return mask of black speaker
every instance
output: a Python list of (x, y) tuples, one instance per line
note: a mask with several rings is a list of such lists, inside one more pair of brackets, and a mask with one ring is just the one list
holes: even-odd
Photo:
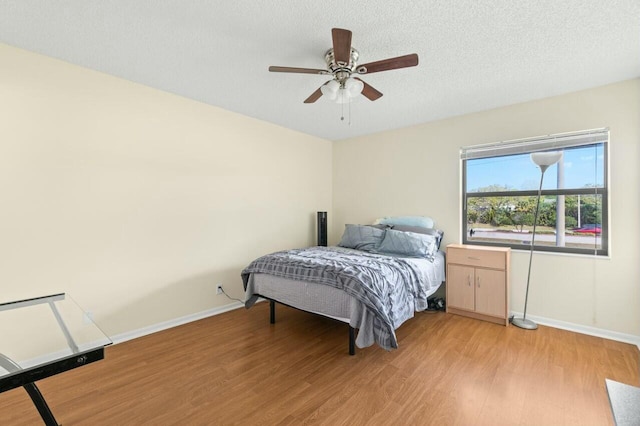
[(317, 246), (327, 246), (327, 212), (317, 212)]

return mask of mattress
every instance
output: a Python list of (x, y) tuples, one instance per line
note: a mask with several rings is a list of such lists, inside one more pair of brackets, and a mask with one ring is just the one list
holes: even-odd
[[(370, 345), (374, 342), (373, 318), (360, 301), (338, 288), (323, 284), (272, 275), (265, 273), (251, 273), (248, 279), (252, 291), (246, 295), (259, 295), (302, 310), (335, 319), (349, 324), (358, 330), (356, 345), (362, 348)], [(419, 267), (420, 277), (426, 296), (412, 308), (403, 321), (413, 316), (413, 312), (426, 309), (426, 298), (434, 293), (445, 279), (445, 264), (444, 253), (438, 251), (433, 262), (423, 259), (403, 258)]]
[(260, 295), (287, 305), (313, 313), (320, 314), (349, 324), (352, 309), (351, 305), (358, 302), (352, 297), (340, 289), (326, 285), (296, 280), (256, 272), (253, 276), (255, 292)]

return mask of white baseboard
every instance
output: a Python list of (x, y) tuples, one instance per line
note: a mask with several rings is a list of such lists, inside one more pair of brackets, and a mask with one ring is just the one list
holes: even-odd
[[(138, 329), (112, 336), (111, 340), (116, 344), (188, 323), (244, 307), (244, 303), (236, 302), (230, 304), (166, 321)], [(527, 318), (541, 325), (547, 326), (593, 336), (636, 345), (640, 350), (640, 336), (633, 335), (566, 322), (532, 315), (528, 315)], [(511, 316), (522, 317), (522, 313), (518, 312), (511, 312)], [(261, 298), (259, 302), (264, 301)]]
[(188, 315), (159, 323), (131, 331), (118, 334), (110, 337), (114, 344), (122, 343), (127, 341), (171, 328), (188, 323), (244, 307), (244, 303), (236, 302), (231, 303), (220, 307), (216, 307), (208, 310), (193, 314)]
[[(538, 324), (588, 335), (636, 345), (640, 350), (640, 336), (633, 335), (587, 326), (532, 315), (528, 314), (526, 319), (530, 319)], [(521, 318), (523, 314), (519, 312), (512, 312), (510, 314)]]

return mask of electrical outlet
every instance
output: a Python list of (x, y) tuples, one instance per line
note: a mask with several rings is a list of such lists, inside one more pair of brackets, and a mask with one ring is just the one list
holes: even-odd
[(218, 284), (216, 290), (216, 294), (218, 294), (218, 295), (223, 293), (222, 286), (221, 284)]

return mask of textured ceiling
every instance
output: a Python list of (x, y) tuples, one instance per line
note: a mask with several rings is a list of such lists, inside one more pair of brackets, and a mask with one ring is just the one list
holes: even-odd
[[(189, 0), (0, 0), (0, 42), (46, 55), (323, 138), (339, 140), (607, 84), (640, 76), (640, 0), (539, 0), (533, 1), (497, 0), (325, 1), (275, 0)], [(324, 68), (323, 54), (331, 45), (331, 27), (353, 30), (353, 46), (360, 51), (360, 64), (416, 52), (421, 60), (417, 67), (366, 75), (362, 78), (385, 95), (374, 103), (363, 98), (344, 108), (345, 121), (340, 121), (342, 106), (322, 98), (313, 105), (302, 102), (329, 78), (320, 75), (268, 73), (268, 65)]]

